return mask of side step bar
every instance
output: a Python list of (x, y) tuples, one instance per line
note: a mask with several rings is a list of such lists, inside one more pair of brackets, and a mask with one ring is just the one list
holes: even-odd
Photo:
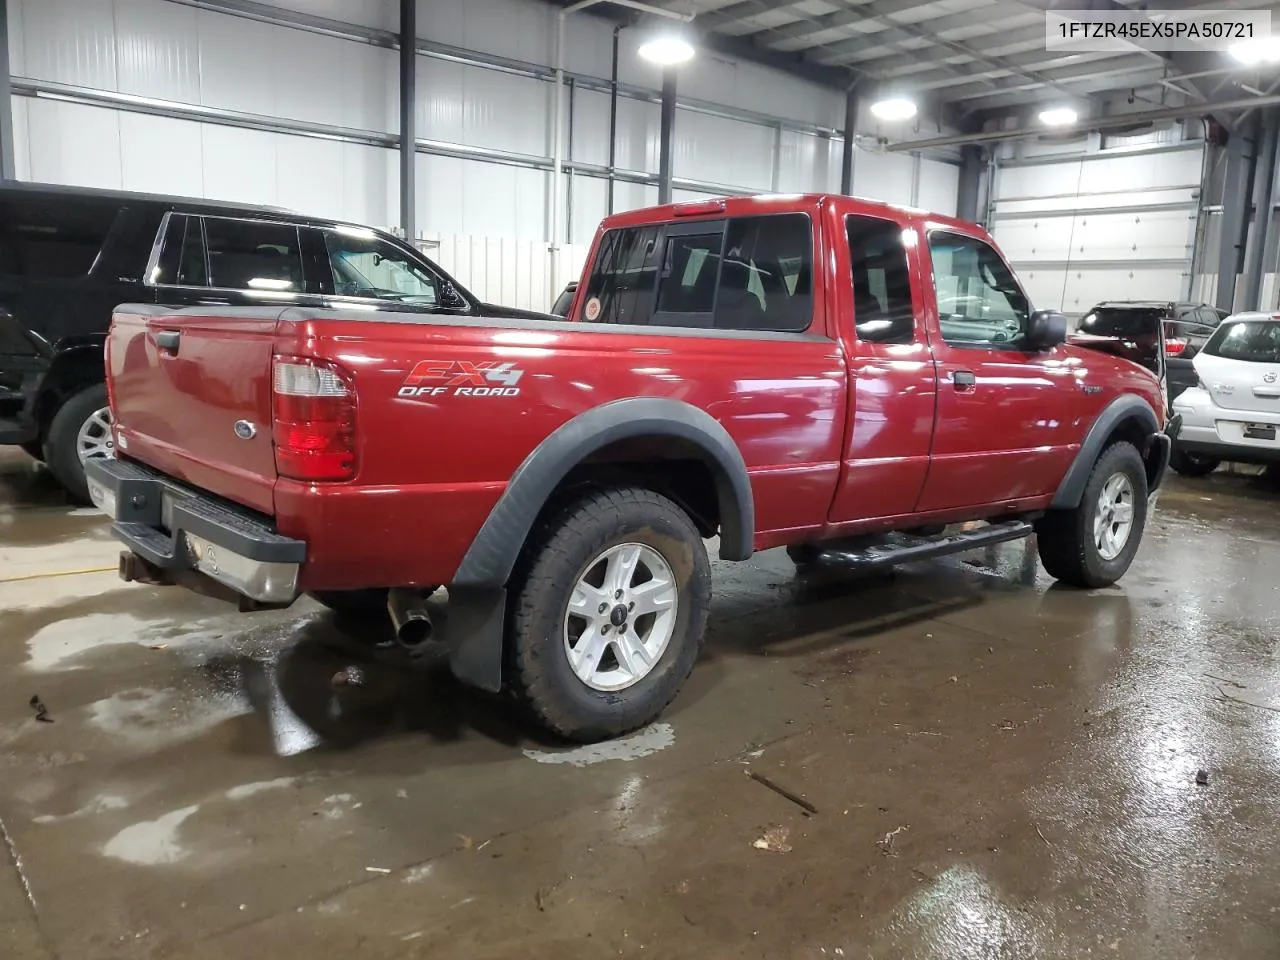
[(993, 524), (953, 534), (933, 537), (920, 537), (903, 534), (890, 534), (874, 543), (855, 549), (843, 549), (838, 546), (823, 548), (821, 544), (816, 545), (825, 559), (863, 569), (868, 569), (934, 559), (939, 557), (1027, 537), (1033, 533), (1032, 523), (1020, 520)]

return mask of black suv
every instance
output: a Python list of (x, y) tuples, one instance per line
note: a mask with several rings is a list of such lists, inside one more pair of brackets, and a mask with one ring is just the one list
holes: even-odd
[(111, 455), (112, 443), (102, 352), (113, 309), (121, 303), (150, 302), (168, 306), (294, 304), (492, 315), (547, 317), (482, 304), (403, 240), (368, 228), (299, 216), (285, 211), (179, 198), (10, 182), (0, 187), (0, 444), (16, 444), (47, 465), (60, 482), (77, 498), (87, 498), (83, 466), (86, 459)]
[(1089, 336), (1114, 338), (1129, 349), (1132, 359), (1161, 373), (1160, 365), (1153, 363), (1161, 352), (1169, 402), (1184, 390), (1196, 384), (1196, 376), (1191, 361), (1227, 314), (1207, 304), (1154, 301), (1106, 301), (1093, 307), (1080, 321), (1077, 333)]

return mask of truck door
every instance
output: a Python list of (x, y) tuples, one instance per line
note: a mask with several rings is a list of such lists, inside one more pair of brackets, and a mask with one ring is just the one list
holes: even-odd
[(1018, 345), (1032, 310), (1008, 265), (986, 240), (951, 227), (926, 226), (925, 275), (932, 275), (936, 308), (931, 338), (937, 373), (938, 402), (930, 468), (917, 511), (929, 511), (1015, 501), (1054, 492), (1080, 439), (1073, 415), (1079, 397), (1065, 349), (1030, 352)]
[(935, 412), (936, 378), (930, 349), (916, 231), (908, 217), (845, 215), (843, 229), (847, 243), (836, 243), (836, 270), (852, 279), (852, 285), (837, 283), (839, 317), (853, 316), (853, 324), (839, 323), (846, 342), (850, 397), (843, 468), (832, 508), (831, 522), (906, 515), (912, 513), (926, 479)]

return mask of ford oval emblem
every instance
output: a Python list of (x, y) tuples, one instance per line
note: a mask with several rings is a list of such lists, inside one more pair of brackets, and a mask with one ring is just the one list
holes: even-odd
[(256, 427), (252, 422), (245, 420), (238, 420), (234, 426), (234, 431), (239, 438), (246, 440), (252, 439), (256, 434)]

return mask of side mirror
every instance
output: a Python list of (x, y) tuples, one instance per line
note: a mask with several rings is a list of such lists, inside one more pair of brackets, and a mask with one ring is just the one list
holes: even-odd
[(1029, 319), (1023, 341), (1030, 349), (1045, 350), (1065, 342), (1067, 335), (1067, 317), (1060, 312), (1049, 310), (1040, 310), (1032, 313)]
[(469, 305), (451, 282), (446, 281), (442, 283), (439, 293), (441, 306), (451, 309), (467, 309)]

